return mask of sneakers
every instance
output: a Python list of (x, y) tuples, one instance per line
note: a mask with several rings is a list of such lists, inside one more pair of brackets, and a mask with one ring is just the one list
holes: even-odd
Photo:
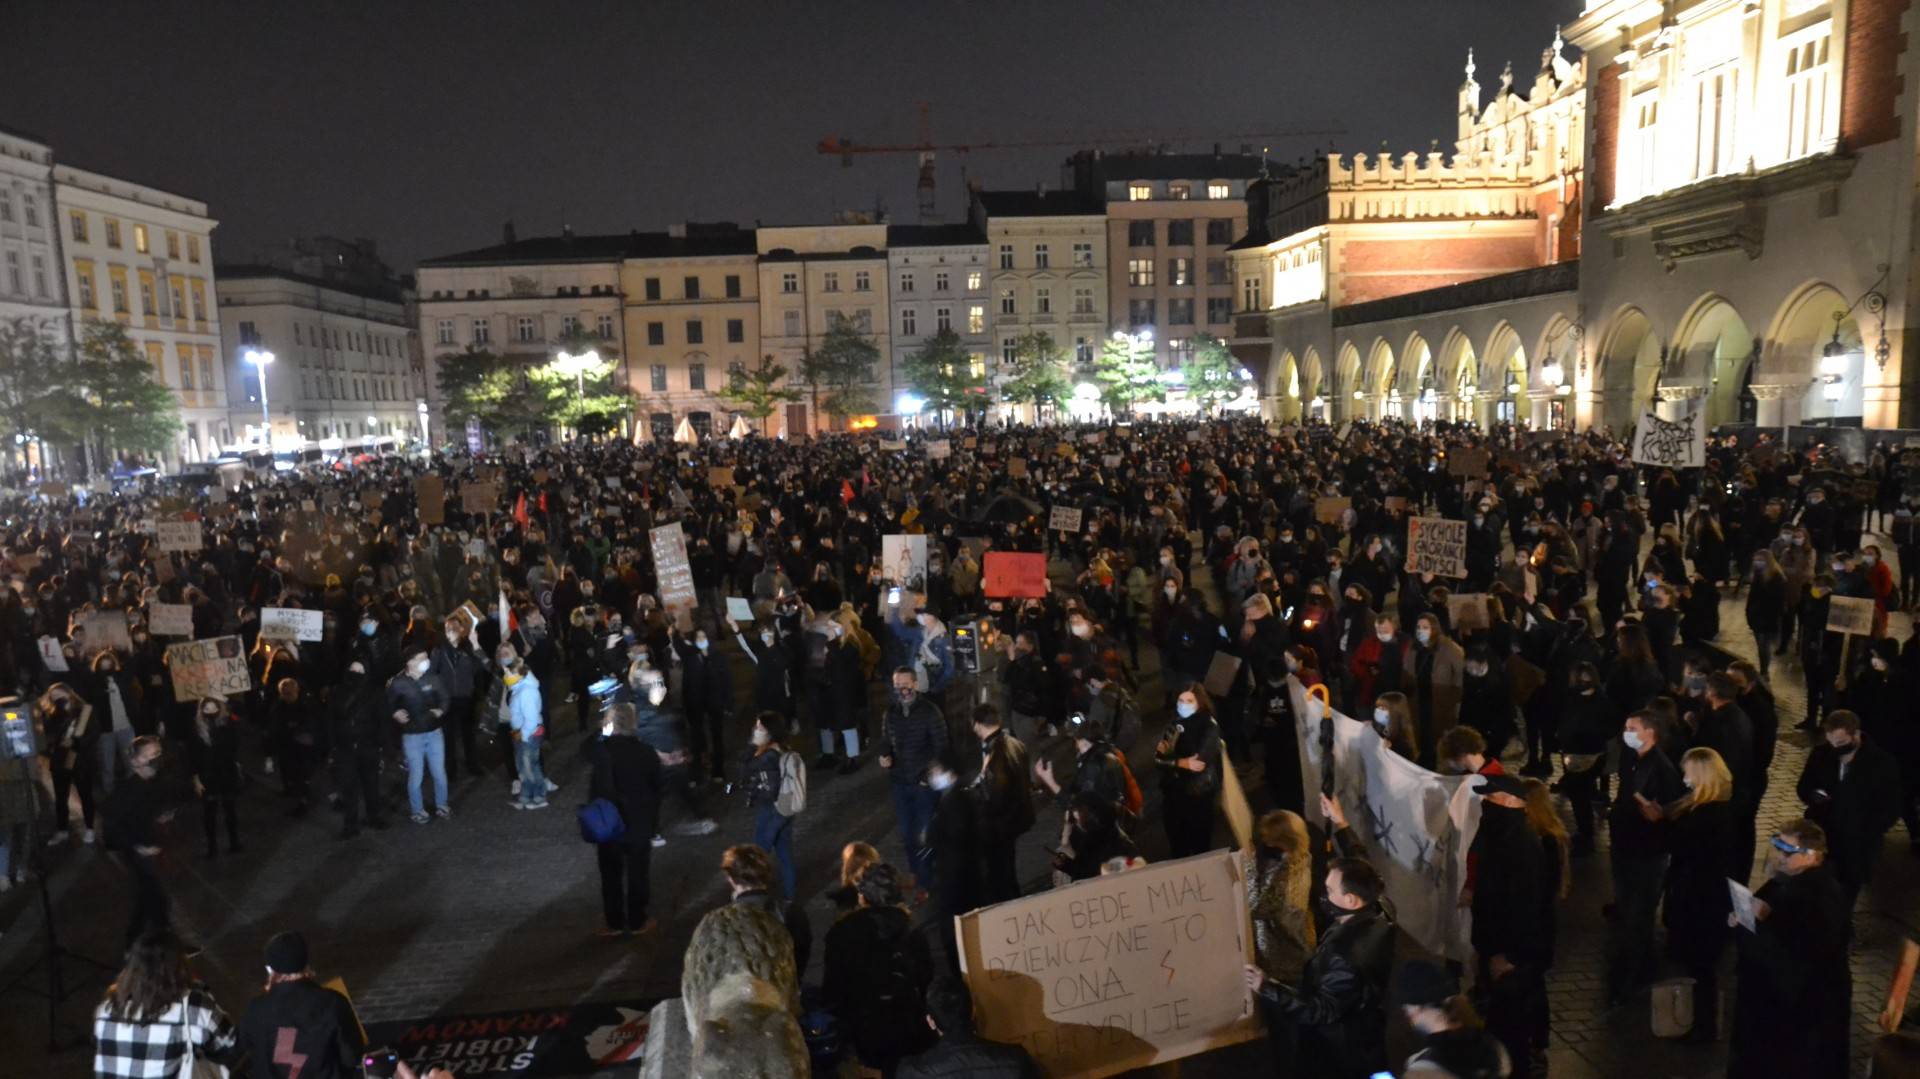
[(410, 818), (412, 822), (418, 825), (423, 825), (428, 823), (430, 819), (426, 813), (422, 812), (412, 814)]
[(437, 818), (444, 819), (449, 819), (451, 816), (451, 811), (449, 807), (443, 805), (435, 807), (434, 814)]
[(530, 808), (529, 803), (522, 799), (518, 798), (514, 798), (509, 802), (510, 808), (517, 810), (524, 810)]
[(510, 794), (514, 796), (520, 795), (522, 785), (520, 780), (514, 779), (511, 783), (510, 790)]
[(698, 836), (710, 834), (717, 829), (717, 823), (711, 819), (698, 819), (700, 820), (684, 821), (674, 826), (674, 830), (677, 835), (688, 836)]
[(560, 785), (556, 782), (549, 780), (546, 783), (546, 792), (550, 795), (556, 793), (560, 790)]
[[(652, 837), (651, 844), (654, 848), (661, 848), (667, 845), (667, 839), (662, 835), (656, 834)], [(1916, 855), (1920, 857), (1920, 851), (1916, 851)]]
[(67, 842), (71, 837), (70, 831), (63, 829), (52, 834), (48, 841), (49, 845), (58, 845)]
[(94, 845), (96, 841), (96, 834), (94, 830), (90, 828), (84, 831), (82, 835), (82, 842), (86, 845)]
[(533, 810), (543, 809), (549, 807), (549, 803), (545, 798), (541, 798), (528, 803), (522, 808)]

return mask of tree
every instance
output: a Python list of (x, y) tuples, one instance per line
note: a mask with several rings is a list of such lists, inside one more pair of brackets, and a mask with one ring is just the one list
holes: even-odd
[[(838, 419), (873, 410), (874, 404), (870, 387), (875, 379), (874, 369), (880, 358), (878, 348), (853, 320), (843, 315), (835, 315), (818, 348), (807, 351), (802, 358), (802, 377), (813, 387), (818, 407)], [(823, 387), (827, 392), (823, 397), (819, 392)]]
[(182, 428), (175, 392), (155, 379), (153, 368), (118, 323), (88, 321), (77, 355), (69, 373), (75, 423), (95, 448), (111, 453), (118, 450), (156, 455), (172, 447)]
[(1094, 366), (1095, 379), (1102, 387), (1101, 397), (1110, 409), (1130, 414), (1137, 401), (1164, 401), (1164, 389), (1154, 357), (1151, 338), (1147, 336), (1116, 333), (1105, 342)]
[(26, 441), (38, 440), (58, 444), (69, 444), (79, 441), (85, 430), (77, 424), (82, 405), (59, 378), (65, 367), (51, 331), (33, 319), (23, 317), (0, 321), (0, 444), (11, 444), (23, 455)]
[(464, 352), (443, 354), (438, 364), (438, 377), (450, 434), (465, 427), (469, 419), (476, 419), (483, 429), (498, 434), (524, 432), (550, 425), (558, 402), (552, 399), (551, 386), (534, 387), (526, 364), (470, 345)]
[(1212, 415), (1216, 406), (1239, 396), (1243, 385), (1240, 375), (1241, 368), (1233, 357), (1226, 342), (1212, 335), (1202, 334), (1196, 338), (1193, 356), (1181, 369), (1187, 392), (1198, 405), (1203, 415)]
[[(549, 417), (549, 422), (572, 428), (583, 437), (614, 431), (631, 406), (629, 400), (614, 384), (612, 377), (618, 355), (606, 342), (576, 327), (558, 341), (555, 360), (528, 370), (528, 388), (539, 408)], [(574, 358), (570, 361), (559, 360), (561, 353)]]
[(1064, 351), (1054, 341), (1050, 334), (1043, 332), (1029, 332), (1016, 340), (1014, 353), (1009, 366), (1010, 375), (1001, 390), (1002, 399), (1008, 403), (1031, 405), (1038, 414), (1044, 408), (1058, 408), (1069, 398), (1071, 387), (1066, 368)]
[(774, 362), (772, 355), (765, 355), (755, 368), (733, 374), (727, 386), (716, 393), (718, 397), (734, 405), (761, 425), (762, 434), (766, 434), (766, 421), (782, 404), (800, 400), (802, 395), (798, 391), (778, 385), (789, 375), (788, 369)]
[(909, 390), (924, 400), (923, 408), (938, 412), (971, 412), (983, 404), (986, 391), (984, 376), (974, 373), (973, 358), (965, 349), (958, 335), (950, 329), (943, 329), (904, 358), (901, 367), (901, 376)]

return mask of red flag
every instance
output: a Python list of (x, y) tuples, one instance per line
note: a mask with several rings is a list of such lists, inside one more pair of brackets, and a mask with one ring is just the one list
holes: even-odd
[(856, 495), (855, 491), (849, 480), (843, 479), (841, 494), (843, 504), (849, 504), (855, 499)]
[(527, 502), (523, 491), (518, 497), (513, 512), (514, 518), (522, 528), (527, 527), (530, 519), (527, 509)]

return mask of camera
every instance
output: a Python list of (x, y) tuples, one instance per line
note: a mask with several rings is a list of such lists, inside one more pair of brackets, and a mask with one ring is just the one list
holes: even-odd
[(398, 1053), (390, 1048), (382, 1047), (375, 1049), (371, 1049), (364, 1054), (362, 1061), (362, 1068), (367, 1079), (392, 1079), (397, 1073), (401, 1059)]

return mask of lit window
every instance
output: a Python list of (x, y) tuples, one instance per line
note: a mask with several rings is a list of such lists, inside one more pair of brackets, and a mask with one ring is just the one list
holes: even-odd
[(1154, 282), (1154, 259), (1130, 259), (1128, 263), (1128, 282), (1130, 286), (1152, 286)]
[(983, 286), (983, 275), (982, 271), (976, 270), (972, 270), (967, 273), (966, 284), (967, 290), (971, 292), (978, 292)]
[(1094, 266), (1093, 245), (1089, 242), (1077, 242), (1072, 245), (1072, 252), (1073, 266), (1079, 268), (1090, 268)]
[(1230, 184), (1219, 182), (1210, 182), (1207, 187), (1207, 198), (1215, 200), (1228, 199), (1232, 197)]
[(967, 325), (969, 334), (977, 335), (985, 332), (984, 325), (985, 320), (984, 315), (985, 307), (981, 304), (970, 304), (968, 308)]
[(142, 224), (134, 224), (134, 245), (136, 252), (145, 254), (150, 252), (148, 231), (146, 226)]
[(180, 259), (180, 251), (179, 236), (176, 232), (168, 231), (166, 235), (166, 247), (168, 259)]
[(1169, 284), (1175, 286), (1188, 286), (1192, 284), (1192, 260), (1188, 258), (1174, 258), (1169, 260)]
[(1169, 185), (1169, 198), (1176, 200), (1189, 200), (1191, 196), (1191, 188), (1189, 184), (1183, 183), (1174, 183)]
[(1137, 183), (1128, 185), (1128, 197), (1130, 201), (1140, 201), (1151, 200), (1153, 196), (1152, 188), (1149, 184)]

